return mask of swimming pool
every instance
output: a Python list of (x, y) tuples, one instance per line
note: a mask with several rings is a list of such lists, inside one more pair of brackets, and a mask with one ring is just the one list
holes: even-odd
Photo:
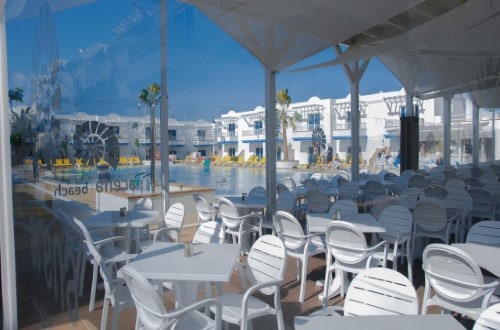
[[(212, 166), (208, 169), (203, 167), (193, 167), (174, 164), (169, 166), (169, 178), (171, 182), (176, 182), (184, 184), (214, 188), (216, 196), (231, 195), (238, 195), (244, 192), (248, 192), (253, 186), (266, 186), (265, 168), (225, 167), (220, 167)], [(87, 183), (96, 183), (98, 180), (98, 171), (94, 168), (71, 168), (69, 169), (62, 169), (54, 172), (53, 177), (47, 175), (43, 179), (59, 183), (80, 185)], [(144, 176), (148, 174), (150, 170), (150, 166), (132, 166), (130, 167), (120, 167), (116, 169), (110, 168), (109, 173), (112, 181), (128, 181), (133, 180), (137, 185)], [(281, 182), (285, 176), (290, 176), (298, 183), (311, 175), (312, 171), (303, 171), (287, 170), (277, 169), (277, 182)], [(156, 167), (156, 177), (161, 178), (160, 167)]]

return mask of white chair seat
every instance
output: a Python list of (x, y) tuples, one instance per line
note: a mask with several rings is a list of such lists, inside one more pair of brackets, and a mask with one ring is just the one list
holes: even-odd
[[(223, 307), (222, 319), (227, 322), (240, 325), (241, 323), (241, 319), (242, 311), (241, 311), (244, 294), (242, 293), (229, 293), (221, 296), (217, 298), (221, 303)], [(270, 305), (259, 299), (252, 296), (251, 295), (247, 301), (248, 310), (247, 311), (248, 319), (253, 319), (262, 316), (267, 315), (272, 313), (273, 309)]]
[(172, 328), (174, 330), (190, 330), (194, 329), (201, 330), (208, 330), (214, 329), (214, 320), (210, 318), (204, 314), (197, 311), (192, 311), (182, 315)]

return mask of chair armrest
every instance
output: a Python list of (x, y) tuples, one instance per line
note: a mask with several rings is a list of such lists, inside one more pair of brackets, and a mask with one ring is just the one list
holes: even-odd
[(245, 291), (242, 302), (242, 313), (241, 317), (243, 321), (246, 319), (245, 315), (247, 315), (248, 305), (248, 300), (250, 296), (251, 296), (257, 291), (263, 288), (270, 287), (276, 287), (274, 294), (279, 294), (280, 290), (280, 286), (282, 281), (282, 279), (278, 279), (280, 280), (269, 281), (263, 282), (252, 286)]
[(158, 237), (159, 233), (166, 232), (176, 231), (179, 232), (180, 230), (180, 228), (169, 228), (163, 227), (165, 228), (161, 228), (156, 231), (153, 237), (153, 242), (156, 242)]
[(99, 250), (102, 246), (106, 244), (113, 243), (120, 241), (124, 241), (126, 245), (126, 248), (128, 248), (128, 244), (127, 239), (125, 236), (114, 236), (92, 242), (96, 247), (97, 250)]
[(208, 298), (203, 300), (202, 300), (180, 309), (167, 313), (169, 318), (176, 318), (188, 312), (193, 311), (197, 311), (200, 307), (204, 307), (213, 306), (215, 307), (214, 316), (215, 314), (215, 324), (214, 329), (220, 329), (221, 327), (222, 304), (215, 298)]

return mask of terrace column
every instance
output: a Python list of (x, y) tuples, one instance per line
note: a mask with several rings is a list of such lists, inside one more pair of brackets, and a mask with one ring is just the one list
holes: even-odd
[[(359, 163), (360, 143), (360, 133), (359, 135), (360, 126), (359, 91), (359, 83), (370, 61), (369, 59), (361, 62), (357, 61), (352, 63), (343, 65), (344, 71), (351, 84), (351, 151), (352, 155), (351, 162), (351, 178), (354, 182), (359, 179)], [(342, 55), (342, 51), (339, 45), (335, 45), (335, 49), (338, 55)]]
[(449, 166), (451, 161), (451, 154), (450, 156), (451, 150), (451, 102), (452, 96), (447, 96), (443, 98), (444, 103), (443, 112), (443, 125), (444, 133), (443, 156), (443, 163), (444, 167)]
[(496, 159), (496, 143), (495, 124), (495, 117), (496, 119), (495, 110), (493, 109), (491, 109), (491, 113), (492, 131), (492, 146), (493, 146), (492, 150), (493, 154), (492, 157), (493, 163)]
[(265, 72), (265, 110), (266, 116), (265, 120), (266, 156), (266, 179), (267, 201), (267, 205), (268, 215), (272, 216), (274, 209), (274, 205), (276, 205), (276, 160), (277, 162), (276, 148), (276, 71), (272, 71), (268, 68), (264, 68)]
[(18, 329), (17, 316), (16, 269), (14, 236), (12, 188), (12, 176), (10, 148), (9, 129), (9, 118), (10, 112), (8, 104), (8, 90), (9, 88), (7, 74), (7, 54), (5, 16), (5, 0), (0, 0), (0, 101), (0, 125), (2, 134), (0, 134), (0, 175), (2, 178), (2, 187), (0, 191), (0, 246), (2, 301), (3, 317), (3, 329)]
[(163, 208), (163, 214), (165, 214), (169, 207), (169, 154), (168, 131), (168, 115), (167, 82), (167, 63), (166, 40), (167, 17), (166, 10), (166, 0), (162, 0), (160, 5), (161, 7), (160, 41), (161, 51), (161, 89), (160, 112), (161, 157), (161, 177)]
[(405, 111), (401, 113), (400, 122), (400, 140), (401, 172), (407, 169), (418, 170), (419, 142), (419, 121), (418, 114), (414, 112), (413, 101), (413, 93), (406, 91), (406, 104), (404, 109)]

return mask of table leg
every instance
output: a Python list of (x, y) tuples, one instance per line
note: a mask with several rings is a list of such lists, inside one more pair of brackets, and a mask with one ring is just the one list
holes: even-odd
[(324, 292), (320, 294), (319, 294), (318, 298), (326, 304), (328, 300), (340, 294), (341, 292), (342, 284), (344, 288), (345, 291), (349, 285), (349, 280), (347, 277), (347, 273), (342, 271), (343, 270), (335, 270), (336, 273), (333, 279), (333, 282), (329, 285), (327, 295), (327, 299), (323, 301), (324, 297)]

